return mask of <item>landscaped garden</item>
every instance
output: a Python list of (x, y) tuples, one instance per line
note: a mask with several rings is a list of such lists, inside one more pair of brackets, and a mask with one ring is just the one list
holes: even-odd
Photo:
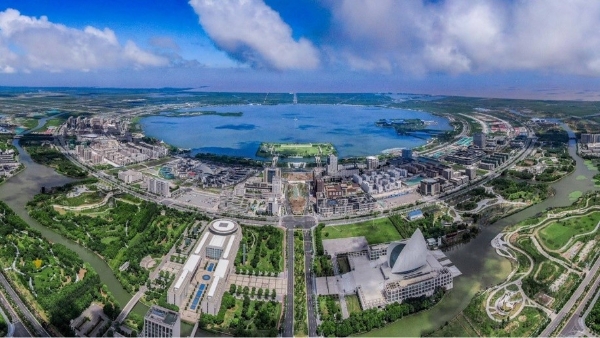
[(294, 231), (294, 269), (293, 273), (294, 283), (294, 291), (293, 300), (294, 308), (293, 312), (294, 316), (294, 336), (305, 336), (308, 334), (307, 317), (307, 297), (305, 273), (304, 246), (304, 237), (302, 231)]
[(509, 320), (505, 319), (497, 322), (489, 318), (484, 308), (487, 297), (487, 293), (481, 293), (472, 299), (468, 306), (461, 314), (438, 330), (429, 335), (433, 337), (440, 336), (469, 336), (473, 337), (492, 336), (500, 336), (527, 337), (538, 336), (548, 322), (548, 318), (541, 310), (531, 307), (525, 307), (519, 315), (515, 319)]
[(496, 192), (509, 201), (517, 201), (529, 203), (536, 203), (545, 199), (549, 196), (550, 192), (548, 185), (544, 183), (534, 184), (527, 182), (521, 182), (502, 177), (498, 177), (490, 182), (490, 183)]
[(4, 275), (10, 280), (12, 285), (18, 292), (35, 315), (42, 320), (50, 323), (61, 333), (68, 336), (72, 334), (69, 327), (69, 321), (75, 318), (95, 300), (110, 303), (110, 299), (100, 293), (101, 285), (98, 274), (88, 265), (84, 263), (78, 255), (61, 244), (53, 244), (49, 242), (37, 231), (31, 228), (10, 209), (7, 205), (0, 201), (0, 260)]
[(281, 254), (283, 251), (283, 231), (272, 226), (256, 227), (244, 226), (242, 230), (242, 238), (238, 252), (235, 260), (236, 272), (243, 273), (269, 275), (282, 272), (283, 258)]
[(225, 292), (222, 298), (221, 307), (217, 315), (212, 315), (203, 313), (198, 324), (201, 328), (223, 332), (243, 337), (254, 336), (258, 337), (263, 336), (275, 337), (278, 333), (278, 323), (281, 316), (281, 303), (273, 301), (266, 301), (251, 299), (249, 295), (245, 295), (241, 298), (237, 298), (229, 292)]
[[(138, 200), (133, 197), (122, 198), (128, 195), (110, 197), (107, 204), (80, 212), (74, 211), (58, 212), (56, 206), (70, 204), (68, 195), (73, 189), (74, 183), (58, 188), (47, 189), (47, 193), (38, 194), (27, 205), (30, 215), (44, 225), (96, 252), (104, 258), (127, 290), (134, 291), (148, 279), (149, 271), (139, 265), (145, 256), (162, 257), (181, 236), (186, 227), (191, 226), (197, 220), (205, 218), (199, 214), (185, 213), (150, 202)], [(94, 189), (94, 183), (88, 183), (89, 190)]]
[(600, 212), (594, 212), (584, 216), (568, 218), (564, 220), (558, 220), (549, 224), (539, 231), (539, 236), (544, 245), (551, 250), (557, 250), (565, 246), (574, 236), (584, 234), (592, 231), (600, 221)]

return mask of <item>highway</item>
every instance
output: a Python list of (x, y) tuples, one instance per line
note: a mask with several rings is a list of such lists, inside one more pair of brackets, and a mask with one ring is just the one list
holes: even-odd
[[(557, 327), (568, 314), (585, 290), (586, 286), (590, 284), (596, 273), (600, 267), (600, 258), (598, 258), (586, 276), (561, 310), (541, 334), (542, 337), (548, 337)], [(579, 316), (588, 299), (592, 297), (598, 285), (599, 277), (595, 282), (595, 286), (589, 289), (589, 291), (577, 308), (573, 313), (564, 329), (561, 332), (561, 336), (566, 335), (571, 336), (571, 331), (578, 329), (577, 323)]]
[(8, 282), (3, 273), (0, 273), (0, 282), (4, 287), (9, 297), (13, 299), (13, 300), (18, 307), (20, 311), (29, 323), (33, 326), (35, 331), (35, 335), (45, 337), (49, 337), (51, 336), (42, 326), (37, 319), (29, 310), (25, 305), (9, 283)]

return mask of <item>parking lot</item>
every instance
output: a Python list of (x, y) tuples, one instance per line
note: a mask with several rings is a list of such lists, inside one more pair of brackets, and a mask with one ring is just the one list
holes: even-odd
[(196, 190), (191, 190), (181, 194), (181, 195), (174, 199), (181, 204), (185, 204), (203, 209), (209, 211), (217, 211), (219, 203), (220, 197), (219, 195), (213, 194), (208, 193)]

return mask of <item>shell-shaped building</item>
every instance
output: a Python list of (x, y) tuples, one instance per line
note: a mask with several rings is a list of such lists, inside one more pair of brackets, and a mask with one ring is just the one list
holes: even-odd
[(417, 229), (408, 241), (401, 243), (391, 243), (386, 250), (388, 266), (391, 268), (391, 272), (397, 274), (408, 274), (417, 271), (426, 265), (427, 261), (427, 253), (428, 251), (424, 237), (421, 231)]

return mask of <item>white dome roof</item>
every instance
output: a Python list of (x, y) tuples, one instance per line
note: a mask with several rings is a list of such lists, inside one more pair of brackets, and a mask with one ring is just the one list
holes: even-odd
[(423, 235), (419, 229), (417, 229), (408, 241), (392, 243), (388, 246), (386, 254), (387, 254), (388, 264), (392, 270), (392, 273), (404, 274), (415, 271), (422, 267), (426, 264), (427, 246)]

